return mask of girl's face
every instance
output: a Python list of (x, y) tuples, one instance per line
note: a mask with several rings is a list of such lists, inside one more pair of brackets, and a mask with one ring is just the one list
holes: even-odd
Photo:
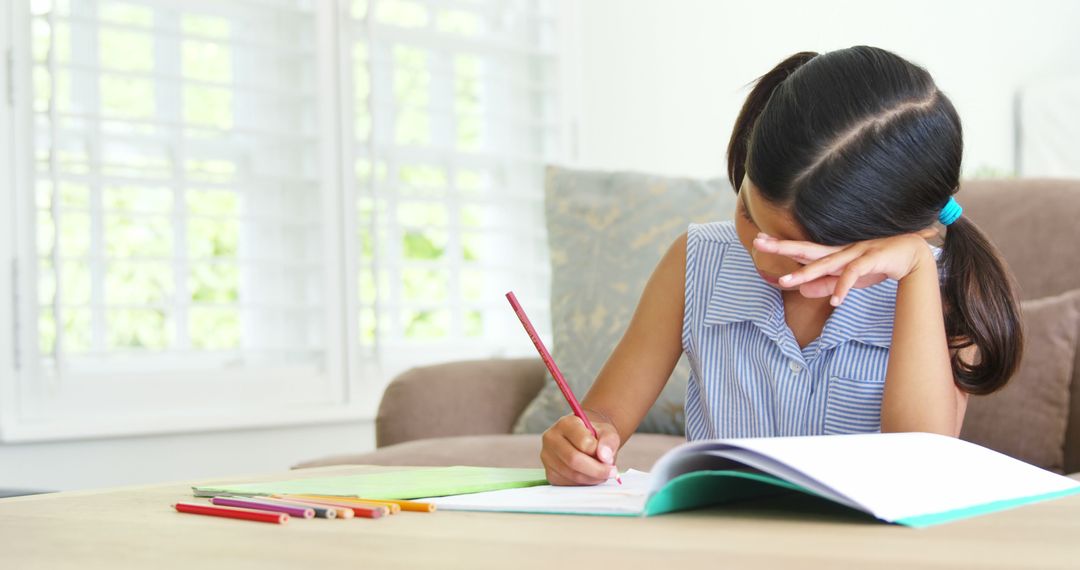
[(758, 252), (753, 245), (753, 240), (760, 231), (778, 239), (789, 240), (808, 241), (802, 229), (795, 221), (789, 212), (766, 201), (746, 174), (737, 196), (737, 203), (734, 217), (736, 230), (742, 244), (750, 255), (762, 279), (778, 289), (793, 290), (798, 288), (783, 288), (778, 283), (779, 277), (788, 274), (802, 266), (790, 258), (775, 254)]

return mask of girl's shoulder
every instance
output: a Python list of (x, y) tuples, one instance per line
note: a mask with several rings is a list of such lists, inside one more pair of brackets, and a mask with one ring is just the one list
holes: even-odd
[[(686, 237), (686, 263), (688, 284), (697, 274), (702, 279), (708, 279), (707, 275), (712, 275), (715, 270), (730, 271), (738, 269), (745, 269), (754, 275), (753, 264), (746, 255), (746, 260), (750, 265), (748, 269), (741, 267), (746, 263), (740, 263), (740, 252), (746, 253), (739, 241), (734, 222), (729, 220), (698, 224), (694, 222), (688, 226)], [(700, 267), (710, 267), (709, 271), (696, 271)], [(730, 255), (733, 250), (735, 255)]]
[(699, 223), (693, 223), (689, 224), (687, 232), (687, 240), (688, 244), (706, 243), (720, 245), (725, 245), (738, 242), (738, 236), (736, 232), (734, 222), (729, 220), (697, 224)]

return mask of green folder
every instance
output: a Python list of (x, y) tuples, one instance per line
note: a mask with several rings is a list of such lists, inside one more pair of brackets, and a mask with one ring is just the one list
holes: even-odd
[(327, 477), (310, 478), (254, 483), (197, 486), (193, 487), (195, 496), (202, 497), (226, 494), (244, 496), (281, 494), (311, 494), (374, 499), (395, 499), (400, 500), (462, 494), (542, 485), (547, 483), (543, 469), (523, 469), (456, 466), (438, 468), (406, 470)]

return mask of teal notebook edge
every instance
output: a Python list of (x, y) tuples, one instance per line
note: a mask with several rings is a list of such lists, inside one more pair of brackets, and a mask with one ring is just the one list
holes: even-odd
[(782, 479), (762, 473), (730, 470), (704, 470), (685, 473), (674, 478), (649, 498), (645, 506), (644, 515), (651, 516), (764, 497), (790, 491), (796, 491), (815, 496), (820, 496), (810, 490)]
[(1080, 487), (1076, 487), (1054, 492), (1030, 496), (997, 501), (973, 506), (936, 513), (903, 518), (892, 521), (896, 524), (914, 528), (922, 528), (956, 521), (977, 516), (1010, 509), (1034, 503), (1046, 501), (1076, 494), (1080, 494)]

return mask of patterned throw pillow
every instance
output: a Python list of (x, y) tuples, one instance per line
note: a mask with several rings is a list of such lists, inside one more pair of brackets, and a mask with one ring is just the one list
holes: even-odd
[[(725, 179), (706, 180), (662, 177), (637, 173), (584, 171), (549, 166), (546, 179), (546, 217), (552, 268), (551, 313), (553, 325), (553, 355), (578, 399), (582, 399), (627, 328), (649, 276), (672, 242), (687, 229), (688, 224), (730, 219), (735, 208), (735, 193)], [(662, 393), (639, 426), (638, 432), (684, 434), (684, 406), (689, 367), (683, 356)], [(550, 375), (543, 389), (518, 420), (514, 433), (540, 433), (570, 410)]]

